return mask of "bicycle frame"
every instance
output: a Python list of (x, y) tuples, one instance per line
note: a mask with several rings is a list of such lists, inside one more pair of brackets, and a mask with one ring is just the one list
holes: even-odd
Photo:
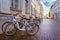
[[(29, 25), (28, 21), (30, 21), (22, 18), (23, 20), (22, 21), (24, 22), (21, 22), (17, 20), (13, 17), (13, 23), (16, 27), (15, 28), (19, 29), (17, 30), (25, 31), (26, 29), (25, 30), (26, 25)], [(19, 27), (19, 23), (18, 22), (22, 23), (23, 25), (23, 27), (21, 28)], [(21, 19), (20, 18), (20, 20), (21, 20)]]

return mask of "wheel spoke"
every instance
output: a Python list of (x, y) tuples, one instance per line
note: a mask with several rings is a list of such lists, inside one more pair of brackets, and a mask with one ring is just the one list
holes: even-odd
[(7, 22), (3, 24), (2, 29), (4, 34), (7, 35), (12, 35), (16, 33), (16, 30), (14, 24), (11, 22)]
[[(28, 33), (30, 35), (34, 35), (38, 32), (39, 28), (39, 26), (37, 24), (33, 23), (31, 24), (27, 27), (27, 34)], [(29, 29), (30, 27), (30, 30), (28, 30)]]

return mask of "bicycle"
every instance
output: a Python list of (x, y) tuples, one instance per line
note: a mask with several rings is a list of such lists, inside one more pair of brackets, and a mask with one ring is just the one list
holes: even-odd
[(34, 22), (30, 20), (27, 21), (27, 19), (22, 17), (21, 16), (19, 21), (16, 20), (14, 16), (13, 15), (13, 19), (12, 22), (8, 22), (10, 21), (3, 23), (2, 27), (2, 31), (4, 35), (10, 36), (11, 35), (15, 35), (18, 29), (19, 30), (24, 31), (28, 34), (26, 35), (31, 35), (31, 36), (36, 34), (39, 30), (39, 25)]

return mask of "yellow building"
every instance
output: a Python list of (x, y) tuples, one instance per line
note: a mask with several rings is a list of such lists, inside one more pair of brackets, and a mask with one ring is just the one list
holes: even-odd
[(49, 17), (50, 18), (52, 18), (52, 8), (50, 8)]
[(47, 14), (45, 18), (52, 18), (52, 8), (50, 8), (50, 10), (48, 14)]
[(40, 4), (40, 17), (43, 18), (43, 13), (44, 9), (43, 11), (43, 6), (44, 5)]

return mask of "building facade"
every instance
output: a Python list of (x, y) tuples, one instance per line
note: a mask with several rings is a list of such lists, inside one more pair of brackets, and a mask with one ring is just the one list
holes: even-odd
[(31, 16), (32, 15), (39, 16), (40, 12), (40, 5), (39, 0), (0, 0), (0, 6), (1, 4), (0, 9), (0, 13), (7, 13), (10, 14), (8, 13), (13, 14), (19, 13), (17, 14), (22, 15), (29, 14)]
[[(0, 0), (0, 13), (10, 13), (10, 0), (9, 1), (7, 0)], [(7, 8), (7, 6), (8, 6), (8, 7)]]
[(58, 1), (53, 2), (52, 8), (52, 12), (54, 19), (56, 19), (60, 20), (60, 0), (56, 0)]
[[(18, 8), (19, 6), (18, 11), (16, 10), (15, 12), (14, 10), (10, 8), (11, 10), (10, 9), (11, 14), (13, 10), (16, 14), (16, 11), (21, 15), (25, 15), (28, 16), (26, 15), (33, 16), (38, 16), (39, 18), (40, 8), (39, 9), (40, 5), (39, 0), (18, 0), (20, 1), (18, 6)], [(11, 0), (11, 2), (12, 2), (12, 1)], [(12, 8), (12, 5), (11, 6)]]

